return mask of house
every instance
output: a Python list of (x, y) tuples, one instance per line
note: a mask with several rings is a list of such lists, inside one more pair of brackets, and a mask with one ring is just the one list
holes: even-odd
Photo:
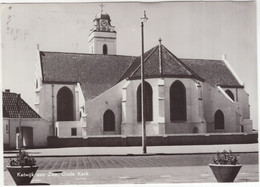
[[(90, 54), (38, 51), (38, 60), (36, 66), (36, 107), (39, 114), (46, 120), (52, 123), (52, 135), (60, 137), (114, 135), (141, 135), (142, 129), (141, 121), (140, 56), (124, 56), (116, 54), (116, 34), (115, 27), (111, 25), (110, 17), (107, 13), (101, 12), (96, 15), (93, 28), (90, 32), (89, 39)], [(228, 62), (226, 58), (213, 60), (205, 59), (185, 59), (177, 57), (159, 41), (158, 45), (145, 52), (144, 57), (146, 101), (146, 127), (147, 135), (183, 134), (192, 133), (225, 133), (252, 132), (252, 123), (249, 110), (249, 97), (244, 88), (243, 82), (239, 78)]]
[[(27, 148), (38, 147), (47, 147), (47, 137), (51, 135), (50, 133), (51, 124), (47, 121), (41, 118), (21, 97), (20, 102), (21, 128), (22, 137), (23, 141), (23, 146)], [(14, 148), (18, 148), (19, 123), (19, 119), (18, 110), (19, 112), (17, 101), (18, 103), (18, 94), (10, 92), (10, 90), (6, 90), (2, 92), (3, 96), (3, 135), (4, 147), (5, 149)]]

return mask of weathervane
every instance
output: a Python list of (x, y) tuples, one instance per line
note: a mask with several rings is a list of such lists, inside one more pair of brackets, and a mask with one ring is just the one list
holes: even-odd
[(141, 18), (142, 23), (143, 22), (145, 22), (149, 19), (146, 17), (146, 11), (144, 11), (144, 17)]
[(101, 2), (99, 6), (101, 7), (101, 12), (103, 12), (104, 4), (102, 3)]

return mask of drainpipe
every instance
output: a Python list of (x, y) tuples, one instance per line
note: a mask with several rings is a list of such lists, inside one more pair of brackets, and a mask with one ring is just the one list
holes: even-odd
[(54, 108), (55, 110), (54, 105), (54, 84), (52, 84), (52, 120), (53, 132), (53, 136), (55, 136), (55, 128), (54, 115)]

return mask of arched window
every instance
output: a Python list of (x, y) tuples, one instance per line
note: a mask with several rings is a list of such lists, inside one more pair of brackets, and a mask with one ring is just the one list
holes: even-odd
[[(151, 85), (149, 83), (145, 82), (144, 84), (145, 94), (144, 99), (145, 97), (144, 103), (146, 111), (145, 113), (146, 115), (146, 121), (153, 121), (153, 93)], [(138, 122), (142, 121), (142, 114), (141, 97), (141, 83), (138, 87), (137, 92), (137, 120)]]
[(104, 113), (103, 118), (103, 130), (106, 131), (115, 131), (115, 116), (113, 112), (114, 111), (108, 110)]
[(103, 46), (103, 54), (106, 55), (107, 55), (108, 51), (107, 45), (105, 43)]
[(229, 90), (227, 90), (225, 91), (228, 96), (234, 101), (234, 97), (233, 93)]
[(224, 115), (222, 111), (221, 110), (217, 110), (214, 116), (215, 128), (216, 129), (224, 129)]
[(63, 87), (58, 91), (57, 98), (57, 121), (73, 121), (73, 96), (72, 92), (69, 88), (65, 87)]
[(186, 90), (184, 85), (179, 81), (176, 81), (171, 85), (170, 90), (170, 117), (171, 121), (186, 121), (187, 117), (186, 106)]

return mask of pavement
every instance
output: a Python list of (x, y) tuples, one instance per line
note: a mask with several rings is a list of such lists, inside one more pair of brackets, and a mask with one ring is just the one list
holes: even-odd
[[(108, 184), (112, 185), (117, 184), (172, 184), (176, 185), (186, 183), (190, 184), (203, 183), (212, 184), (217, 182), (212, 172), (208, 166), (213, 153), (220, 152), (224, 150), (231, 150), (235, 153), (239, 153), (239, 155), (242, 167), (234, 182), (238, 184), (253, 186), (259, 186), (258, 144), (230, 144), (226, 145), (209, 145), (175, 146), (147, 146), (147, 154), (143, 154), (142, 147), (81, 147), (59, 148), (37, 149), (27, 149), (27, 151), (36, 158), (39, 168), (31, 183), (33, 185), (76, 185), (80, 184), (91, 185)], [(3, 184), (7, 186), (15, 185), (8, 171), (4, 167), (3, 178), (4, 176)], [(17, 150), (4, 152), (4, 166), (6, 166), (10, 157), (16, 156)]]
[[(33, 185), (78, 185), (82, 184), (87, 185), (114, 184), (113, 186), (121, 184), (169, 184), (173, 185), (186, 183), (190, 183), (194, 184), (199, 183), (217, 183), (217, 182), (212, 172), (208, 166), (191, 166), (187, 167), (157, 167), (135, 168), (114, 168), (92, 169), (66, 170), (60, 171), (61, 172), (50, 170), (38, 170), (31, 183)], [(256, 185), (259, 180), (258, 175), (258, 167), (254, 165), (243, 165), (234, 182), (233, 183), (246, 185), (246, 183), (251, 186)], [(6, 186), (15, 185), (15, 184), (7, 170), (4, 174), (4, 183)], [(201, 186), (207, 186), (205, 184)]]
[[(101, 155), (143, 155), (143, 150), (141, 146), (135, 146), (131, 147), (79, 147), (59, 148), (55, 148), (33, 149), (27, 149), (25, 150), (35, 157), (58, 157), (73, 156), (96, 155), (94, 156)], [(198, 154), (213, 153), (222, 152), (223, 150), (230, 151), (238, 153), (249, 152), (258, 152), (259, 148), (257, 143), (252, 144), (232, 144), (210, 145), (194, 145), (172, 146), (147, 146), (147, 151), (146, 155), (161, 154)], [(4, 158), (13, 157), (17, 155), (17, 149), (12, 151), (4, 151)]]

